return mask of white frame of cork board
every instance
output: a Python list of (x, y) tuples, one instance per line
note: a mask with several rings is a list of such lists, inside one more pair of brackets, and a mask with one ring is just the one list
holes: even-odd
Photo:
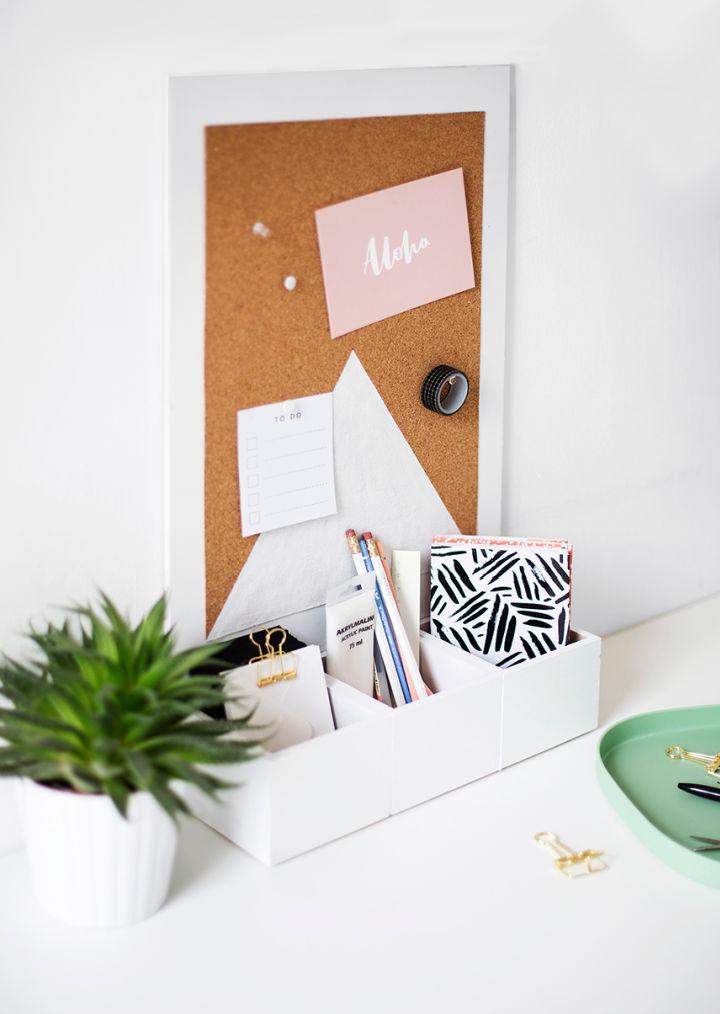
[[(205, 640), (204, 475), (204, 127), (222, 124), (485, 111), (481, 309), (482, 332), (480, 373), (477, 531), (499, 534), (501, 523), (507, 238), (511, 67), (495, 66), (173, 78), (170, 82), (169, 108), (168, 255), (167, 332), (165, 570), (172, 618), (182, 645)], [(275, 619), (306, 640), (322, 644), (322, 609), (313, 609)]]

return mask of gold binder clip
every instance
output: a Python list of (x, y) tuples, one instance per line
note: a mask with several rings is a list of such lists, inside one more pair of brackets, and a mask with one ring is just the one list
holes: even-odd
[(573, 879), (603, 871), (608, 868), (606, 863), (600, 857), (604, 853), (591, 849), (575, 852), (567, 846), (552, 832), (543, 831), (534, 835), (535, 841), (553, 851), (557, 857), (554, 861), (554, 867), (570, 878)]
[(692, 752), (681, 746), (671, 745), (666, 748), (665, 752), (668, 757), (673, 760), (685, 760), (694, 762), (704, 766), (707, 774), (720, 780), (720, 752), (714, 755)]
[[(287, 632), (280, 627), (266, 629), (263, 646), (255, 640), (256, 631), (249, 635), (251, 641), (258, 650), (258, 654), (249, 660), (249, 665), (257, 664), (258, 668), (257, 686), (259, 688), (295, 678), (297, 674), (293, 652), (286, 654), (282, 650), (287, 637)], [(277, 644), (273, 644), (273, 635), (280, 635), (276, 638)]]

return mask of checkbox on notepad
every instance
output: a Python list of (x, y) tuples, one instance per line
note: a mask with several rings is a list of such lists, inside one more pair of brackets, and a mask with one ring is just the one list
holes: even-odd
[(251, 512), (249, 520), (251, 525), (258, 525), (260, 516), (258, 512)]
[(246, 451), (253, 451), (257, 450), (258, 446), (258, 441), (257, 437), (249, 437), (246, 441)]
[(248, 478), (248, 487), (257, 487), (259, 484), (259, 475), (249, 475)]
[(259, 504), (259, 493), (253, 493), (249, 495), (249, 505), (252, 507), (257, 507)]
[(247, 459), (247, 469), (256, 469), (258, 466), (258, 456), (249, 456)]

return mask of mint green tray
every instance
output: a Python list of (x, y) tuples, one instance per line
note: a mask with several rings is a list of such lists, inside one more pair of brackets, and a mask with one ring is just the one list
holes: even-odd
[(713, 755), (720, 750), (720, 706), (707, 706), (641, 714), (610, 727), (599, 742), (597, 767), (599, 781), (610, 802), (637, 837), (664, 862), (685, 875), (710, 886), (720, 887), (720, 852), (694, 853), (691, 834), (720, 839), (720, 803), (693, 797), (677, 789), (678, 781), (720, 786), (720, 781), (708, 776), (701, 764), (669, 759), (664, 752), (668, 745), (680, 745), (689, 750)]

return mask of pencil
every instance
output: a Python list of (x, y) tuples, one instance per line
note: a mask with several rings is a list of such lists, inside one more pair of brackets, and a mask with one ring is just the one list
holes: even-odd
[[(394, 601), (389, 593), (381, 564), (379, 570), (375, 565), (364, 535), (358, 539), (360, 551), (367, 571), (376, 575), (376, 603), (382, 626), (387, 638), (391, 655), (406, 704), (414, 699), (410, 688), (397, 641), (394, 626), (389, 614), (391, 605), (394, 605)], [(376, 546), (374, 548), (374, 558), (378, 559)]]
[[(399, 602), (392, 578), (390, 570), (383, 545), (378, 539), (374, 539), (380, 557), (382, 561), (383, 568), (391, 591), (394, 599), (399, 609)], [(367, 533), (371, 538), (371, 533)]]
[(385, 569), (375, 541), (370, 532), (365, 532), (362, 538), (366, 543), (373, 567), (387, 610), (403, 665), (403, 670), (412, 700), (417, 700), (426, 696), (419, 669), (415, 660), (409, 640), (390, 583), (387, 578)]
[[(375, 623), (375, 635), (391, 692), (397, 707), (407, 702), (399, 679), (385, 625), (381, 619), (380, 623)], [(349, 528), (346, 532), (346, 537), (356, 571), (360, 577), (372, 569), (372, 563), (369, 568), (364, 560), (356, 532)], [(375, 599), (378, 616), (382, 617), (384, 610), (376, 579), (375, 584)]]

